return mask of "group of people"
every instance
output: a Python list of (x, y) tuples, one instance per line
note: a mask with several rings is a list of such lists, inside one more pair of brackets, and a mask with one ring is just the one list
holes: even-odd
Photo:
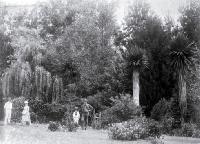
[[(79, 125), (80, 120), (81, 121), (81, 125), (82, 129), (86, 130), (86, 129), (88, 125), (88, 119), (92, 110), (94, 110), (94, 109), (91, 105), (87, 103), (87, 100), (84, 100), (83, 105), (82, 103), (81, 108), (79, 112), (78, 107), (75, 107), (75, 111), (73, 113), (73, 120), (75, 124)], [(5, 103), (4, 108), (5, 115), (4, 124), (6, 125), (11, 123), (11, 117), (13, 108), (13, 104), (12, 103), (11, 98), (8, 98), (8, 101)], [(26, 124), (30, 125), (31, 123), (30, 114), (29, 110), (28, 101), (25, 101), (24, 103), (25, 105), (22, 112), (22, 116), (21, 123), (25, 125)]]
[[(80, 113), (77, 106), (76, 108), (75, 106), (75, 111), (73, 113), (73, 119), (74, 123), (78, 125), (80, 120), (81, 117), (81, 125), (82, 129), (86, 130), (88, 125), (88, 120), (90, 113), (93, 109), (93, 108), (89, 103), (88, 105), (87, 100), (84, 100), (84, 102), (81, 106)], [(80, 114), (81, 111), (81, 116)]]
[[(8, 98), (8, 101), (5, 103), (4, 108), (4, 112), (5, 116), (4, 123), (6, 125), (11, 123), (11, 118), (13, 106), (11, 99), (12, 98)], [(30, 126), (31, 122), (29, 109), (28, 102), (29, 101), (24, 101), (25, 106), (24, 107), (22, 113), (22, 118), (21, 120), (22, 124), (29, 124)]]

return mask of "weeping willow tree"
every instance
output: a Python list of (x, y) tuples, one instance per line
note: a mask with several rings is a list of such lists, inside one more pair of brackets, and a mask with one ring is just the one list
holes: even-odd
[(30, 94), (31, 81), (32, 73), (31, 67), (28, 61), (25, 60), (25, 53), (27, 53), (27, 47), (26, 47), (22, 50), (15, 52), (15, 55), (17, 59), (13, 62), (12, 63), (10, 67), (8, 68), (7, 69), (3, 75), (2, 82), (2, 88), (4, 96), (9, 97), (13, 97), (13, 95), (20, 96), (26, 96)]
[(7, 68), (3, 75), (2, 80), (2, 85), (3, 93), (4, 97), (16, 97), (23, 96), (27, 98), (36, 97), (44, 101), (49, 103), (54, 102), (58, 102), (62, 98), (63, 92), (62, 78), (56, 75), (53, 75), (49, 72), (41, 65), (43, 57), (43, 53), (45, 52), (46, 48), (42, 40), (39, 35), (38, 29), (32, 29), (24, 27), (17, 27), (14, 32), (11, 36), (12, 40), (12, 45), (14, 48), (14, 53), (12, 57), (14, 57), (9, 68)]

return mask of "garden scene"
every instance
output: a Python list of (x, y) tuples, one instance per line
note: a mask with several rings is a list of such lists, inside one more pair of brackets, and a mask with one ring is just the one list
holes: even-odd
[(200, 24), (200, 2), (196, 0), (191, 0), (179, 7), (177, 20), (170, 15), (162, 16), (156, 13), (147, 0), (130, 0), (120, 25), (116, 15), (117, 7), (116, 1), (88, 0), (50, 0), (34, 4), (30, 7), (19, 7), (7, 6), (1, 2), (0, 13), (0, 113), (0, 144), (120, 144), (200, 144)]

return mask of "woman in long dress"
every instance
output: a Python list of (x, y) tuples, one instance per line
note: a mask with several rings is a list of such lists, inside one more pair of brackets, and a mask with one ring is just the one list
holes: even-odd
[(30, 125), (31, 123), (29, 110), (28, 101), (23, 102), (25, 103), (24, 110), (23, 108), (22, 115), (22, 124), (26, 124)]

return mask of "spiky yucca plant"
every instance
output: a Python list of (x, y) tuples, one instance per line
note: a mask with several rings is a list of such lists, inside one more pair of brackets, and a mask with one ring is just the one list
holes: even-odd
[(184, 120), (184, 116), (187, 109), (187, 105), (186, 88), (186, 80), (185, 76), (187, 72), (194, 63), (195, 61), (195, 57), (196, 53), (195, 49), (195, 45), (194, 43), (190, 43), (189, 41), (183, 34), (179, 33), (172, 41), (170, 45), (170, 54), (169, 52), (170, 58), (170, 62), (171, 66), (178, 76), (178, 94), (179, 104), (181, 111), (181, 117), (182, 123)]

